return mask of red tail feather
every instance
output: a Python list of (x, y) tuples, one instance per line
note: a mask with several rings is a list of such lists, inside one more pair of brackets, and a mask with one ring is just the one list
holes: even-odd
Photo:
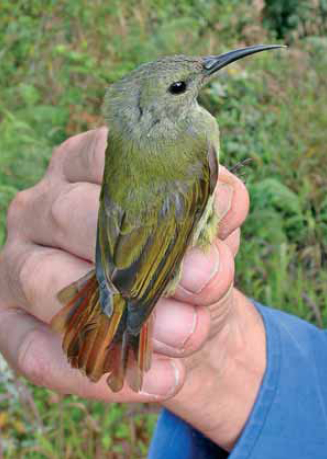
[(123, 388), (125, 376), (129, 386), (136, 392), (141, 391), (143, 380), (143, 373), (149, 370), (151, 363), (151, 319), (144, 325), (139, 336), (131, 336), (124, 325), (126, 321), (127, 308), (126, 302), (120, 294), (114, 294), (112, 298), (113, 312), (110, 318), (102, 312), (99, 300), (98, 284), (93, 270), (82, 278), (61, 291), (58, 296), (61, 302), (67, 303), (63, 308), (52, 320), (51, 325), (54, 330), (64, 334), (63, 341), (63, 348), (72, 367), (77, 368), (84, 372), (91, 381), (97, 382), (103, 374), (109, 373), (107, 381), (112, 391), (117, 392)]

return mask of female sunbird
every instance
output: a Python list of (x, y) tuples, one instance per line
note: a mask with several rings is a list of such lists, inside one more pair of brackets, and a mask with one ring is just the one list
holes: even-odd
[(64, 334), (63, 348), (72, 366), (84, 372), (89, 379), (96, 382), (103, 374), (108, 373), (108, 386), (116, 392), (122, 389), (125, 377), (129, 386), (136, 392), (141, 391), (144, 372), (151, 367), (151, 313), (160, 296), (172, 294), (178, 281), (181, 263), (187, 249), (195, 245), (203, 247), (210, 245), (217, 231), (218, 219), (213, 210), (213, 195), (218, 177), (219, 130), (215, 118), (197, 103), (198, 91), (223, 67), (250, 54), (282, 47), (278, 45), (259, 45), (225, 53), (218, 56), (200, 57), (172, 56), (142, 65), (108, 88), (105, 98), (104, 111), (110, 130), (105, 156), (105, 166), (101, 191), (98, 221), (95, 269), (60, 292), (57, 297), (66, 306), (53, 318), (52, 327)]

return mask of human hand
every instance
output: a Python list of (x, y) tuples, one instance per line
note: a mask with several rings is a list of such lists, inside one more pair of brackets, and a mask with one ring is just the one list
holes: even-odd
[[(247, 213), (248, 199), (244, 184), (222, 167), (217, 190), (217, 210), (223, 218), (220, 227), (220, 237), (207, 255), (203, 255), (199, 250), (193, 249), (186, 255), (181, 283), (174, 298), (161, 298), (155, 310), (154, 343), (155, 354), (151, 370), (146, 374), (142, 393), (136, 395), (127, 387), (117, 394), (110, 393), (104, 378), (97, 384), (92, 383), (78, 371), (71, 369), (61, 349), (61, 337), (52, 332), (48, 325), (52, 317), (62, 307), (56, 298), (56, 293), (62, 288), (83, 275), (91, 268), (94, 260), (98, 204), (103, 169), (107, 130), (103, 128), (72, 137), (56, 150), (44, 177), (35, 187), (19, 193), (10, 207), (8, 215), (8, 238), (0, 258), (0, 350), (13, 367), (33, 382), (63, 393), (73, 393), (83, 397), (122, 402), (135, 401), (139, 402), (164, 400), (179, 392), (185, 384), (185, 364), (179, 358), (190, 355), (203, 346), (210, 334), (216, 336), (228, 320), (230, 308), (227, 292), (231, 291), (234, 273), (233, 256), (237, 251), (239, 240), (239, 228)], [(208, 305), (216, 304), (217, 315), (212, 319)], [(196, 368), (195, 361), (190, 358), (186, 361), (188, 368)]]

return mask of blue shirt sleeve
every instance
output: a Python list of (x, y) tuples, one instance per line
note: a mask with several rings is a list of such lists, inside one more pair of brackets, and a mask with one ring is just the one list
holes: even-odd
[(226, 459), (294, 459), (327, 459), (327, 332), (291, 315), (255, 304), (263, 319), (266, 331), (267, 367), (255, 404), (241, 436), (233, 450), (229, 455), (182, 420), (165, 410), (161, 413), (149, 452), (149, 459)]

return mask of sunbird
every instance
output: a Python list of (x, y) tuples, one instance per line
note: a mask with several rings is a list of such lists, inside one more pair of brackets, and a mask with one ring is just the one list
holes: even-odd
[(63, 349), (72, 367), (80, 369), (91, 381), (97, 382), (103, 374), (110, 373), (106, 381), (113, 392), (121, 391), (125, 381), (135, 393), (141, 391), (144, 373), (150, 369), (152, 352), (151, 339), (152, 312), (161, 295), (172, 295), (178, 283), (183, 258), (187, 249), (194, 246), (207, 248), (217, 234), (218, 217), (213, 208), (214, 193), (219, 171), (219, 129), (215, 118), (197, 102), (199, 90), (215, 76), (219, 70), (237, 60), (255, 53), (283, 47), (279, 45), (258, 45), (207, 57), (168, 56), (140, 66), (107, 89), (104, 104), (104, 114), (110, 130), (105, 156), (105, 162), (98, 217), (95, 269), (59, 292), (58, 297), (64, 308), (52, 319), (52, 327), (63, 335)]

